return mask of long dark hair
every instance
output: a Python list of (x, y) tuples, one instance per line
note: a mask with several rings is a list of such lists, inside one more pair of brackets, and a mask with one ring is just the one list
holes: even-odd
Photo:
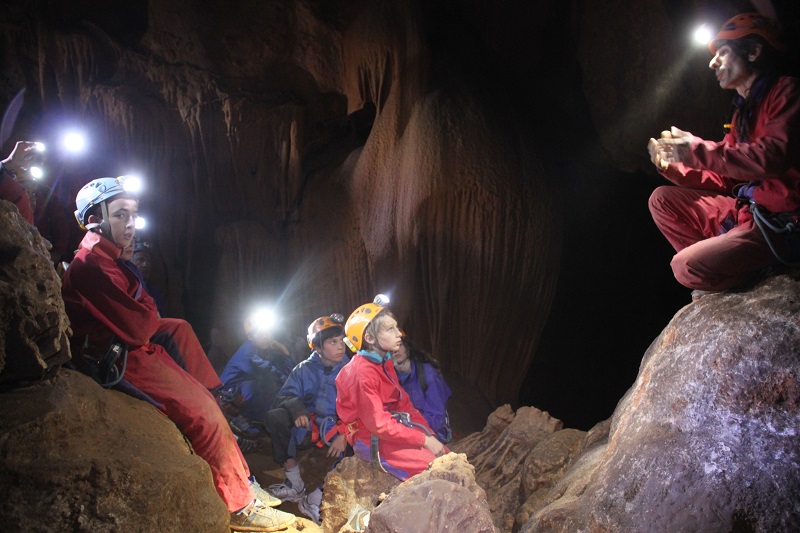
[[(749, 143), (751, 130), (754, 125), (759, 107), (774, 84), (783, 72), (784, 64), (782, 54), (758, 35), (747, 35), (741, 38), (733, 40), (720, 40), (716, 46), (728, 45), (734, 54), (743, 59), (750, 69), (758, 73), (758, 76), (752, 85), (747, 96), (735, 95), (732, 105), (735, 117), (734, 127), (738, 141)], [(749, 56), (757, 45), (761, 45), (761, 52), (754, 61), (749, 61)]]
[(411, 340), (404, 336), (402, 342), (406, 348), (410, 360), (415, 361), (419, 361), (423, 363), (429, 363), (438, 370), (440, 366), (439, 362), (432, 356), (415, 345)]

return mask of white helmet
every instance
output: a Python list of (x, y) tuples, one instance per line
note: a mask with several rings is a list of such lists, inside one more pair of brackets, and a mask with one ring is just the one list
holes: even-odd
[[(102, 204), (113, 197), (122, 194), (127, 194), (135, 198), (134, 190), (126, 182), (130, 179), (126, 176), (120, 176), (116, 178), (106, 177), (96, 179), (83, 186), (78, 193), (76, 199), (76, 207), (75, 216), (79, 224), (82, 229), (92, 229), (86, 226), (87, 220), (86, 221), (88, 211), (93, 207), (97, 205)], [(103, 220), (107, 219), (107, 214), (104, 212)]]

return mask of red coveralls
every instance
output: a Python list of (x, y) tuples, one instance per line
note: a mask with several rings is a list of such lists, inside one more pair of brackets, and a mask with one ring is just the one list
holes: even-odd
[[(144, 290), (136, 297), (140, 284), (136, 276), (117, 261), (122, 250), (109, 240), (89, 231), (81, 242), (81, 247), (64, 276), (62, 294), (73, 332), (73, 354), (79, 358), (83, 348), (84, 340), (88, 337), (90, 353), (101, 355), (108, 349), (113, 334), (129, 346), (125, 378), (133, 385), (163, 405), (163, 411), (190, 440), (196, 453), (210, 464), (216, 489), (231, 512), (242, 509), (254, 499), (249, 480), (249, 470), (232, 433), (214, 398), (207, 389), (219, 386), (220, 382), (188, 323), (174, 319), (159, 319), (154, 301)], [(157, 331), (171, 331), (187, 366), (188, 372), (180, 368), (159, 344), (152, 344), (149, 340)]]
[(404, 480), (425, 470), (436, 457), (433, 453), (423, 446), (426, 434), (419, 429), (405, 426), (391, 416), (391, 412), (405, 412), (409, 414), (412, 422), (428, 427), (426, 420), (412, 404), (409, 397), (401, 387), (391, 360), (378, 364), (361, 355), (356, 355), (340, 372), (336, 379), (337, 394), (336, 409), (341, 422), (349, 426), (345, 435), (348, 443), (352, 445), (356, 456), (370, 462), (370, 441), (373, 434), (379, 438), (379, 450), (381, 461), (385, 470), (399, 479)]
[[(650, 210), (658, 227), (677, 251), (670, 264), (679, 283), (693, 289), (710, 290), (724, 290), (743, 283), (776, 260), (755, 223), (748, 205), (738, 205), (735, 197), (731, 197), (733, 185), (750, 181), (760, 182), (752, 195), (756, 203), (774, 213), (794, 211), (800, 209), (800, 79), (782, 76), (775, 83), (759, 108), (749, 143), (738, 142), (734, 129), (719, 142), (705, 141), (696, 137), (690, 142), (687, 161), (671, 165), (661, 173), (669, 180), (682, 187), (658, 187), (650, 197)], [(781, 237), (771, 236), (781, 252), (785, 245)], [(726, 232), (722, 232), (725, 219), (737, 225)]]

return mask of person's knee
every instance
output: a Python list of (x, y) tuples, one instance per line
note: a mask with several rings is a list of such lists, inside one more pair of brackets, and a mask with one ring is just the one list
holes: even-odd
[(293, 424), (289, 413), (286, 409), (280, 408), (274, 409), (267, 412), (265, 421), (268, 428), (285, 426), (290, 428)]
[(721, 274), (703, 262), (701, 258), (696, 257), (689, 253), (685, 253), (687, 248), (675, 254), (670, 264), (674, 275), (677, 281), (682, 285), (690, 289), (709, 290), (719, 290), (721, 282), (720, 278)]
[(693, 286), (695, 279), (694, 272), (689, 263), (689, 259), (685, 256), (678, 253), (673, 258), (670, 263), (671, 268), (676, 279), (681, 285), (692, 289), (697, 288)]
[(665, 206), (670, 203), (670, 200), (675, 189), (675, 187), (667, 186), (658, 186), (651, 194), (648, 201), (648, 204), (650, 211), (654, 218), (665, 211)]

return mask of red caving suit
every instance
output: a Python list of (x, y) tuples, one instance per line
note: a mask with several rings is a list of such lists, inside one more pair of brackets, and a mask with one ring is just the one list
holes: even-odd
[(349, 444), (353, 445), (355, 456), (370, 462), (370, 441), (373, 434), (379, 438), (379, 452), (382, 464), (385, 470), (399, 479), (404, 480), (425, 470), (436, 457), (431, 451), (423, 447), (426, 435), (421, 429), (405, 426), (391, 416), (391, 412), (405, 412), (409, 414), (412, 422), (428, 427), (426, 420), (412, 404), (408, 395), (399, 384), (395, 368), (390, 359), (376, 364), (358, 353), (342, 369), (336, 379), (337, 394), (336, 403), (337, 414), (343, 424), (349, 425), (349, 430), (345, 435)]
[[(180, 319), (159, 319), (154, 301), (145, 291), (140, 291), (139, 279), (118, 261), (121, 251), (113, 242), (93, 232), (88, 232), (81, 243), (81, 247), (64, 276), (62, 294), (73, 332), (73, 356), (79, 358), (87, 337), (89, 349), (100, 355), (108, 349), (113, 334), (129, 347), (125, 377), (130, 383), (162, 405), (162, 410), (190, 440), (196, 453), (210, 464), (216, 490), (232, 512), (247, 506), (254, 498), (249, 479), (249, 470), (226, 420), (208, 389), (220, 386), (219, 381), (189, 324)], [(162, 331), (171, 331), (184, 359), (188, 371), (179, 367), (161, 346), (148, 341), (154, 334)]]
[[(677, 251), (671, 263), (674, 274), (680, 283), (692, 289), (711, 290), (725, 290), (745, 282), (760, 270), (776, 261), (754, 220), (748, 205), (731, 196), (734, 185), (758, 181), (752, 195), (755, 202), (773, 213), (790, 212), (800, 209), (800, 79), (782, 76), (773, 85), (757, 110), (755, 124), (751, 125), (751, 142), (739, 142), (734, 128), (720, 142), (706, 141), (696, 137), (690, 142), (688, 157), (685, 162), (670, 165), (662, 174), (680, 187), (663, 186), (656, 189), (650, 199), (650, 210), (658, 227)], [(785, 244), (781, 238), (773, 236), (774, 241), (785, 253)]]

